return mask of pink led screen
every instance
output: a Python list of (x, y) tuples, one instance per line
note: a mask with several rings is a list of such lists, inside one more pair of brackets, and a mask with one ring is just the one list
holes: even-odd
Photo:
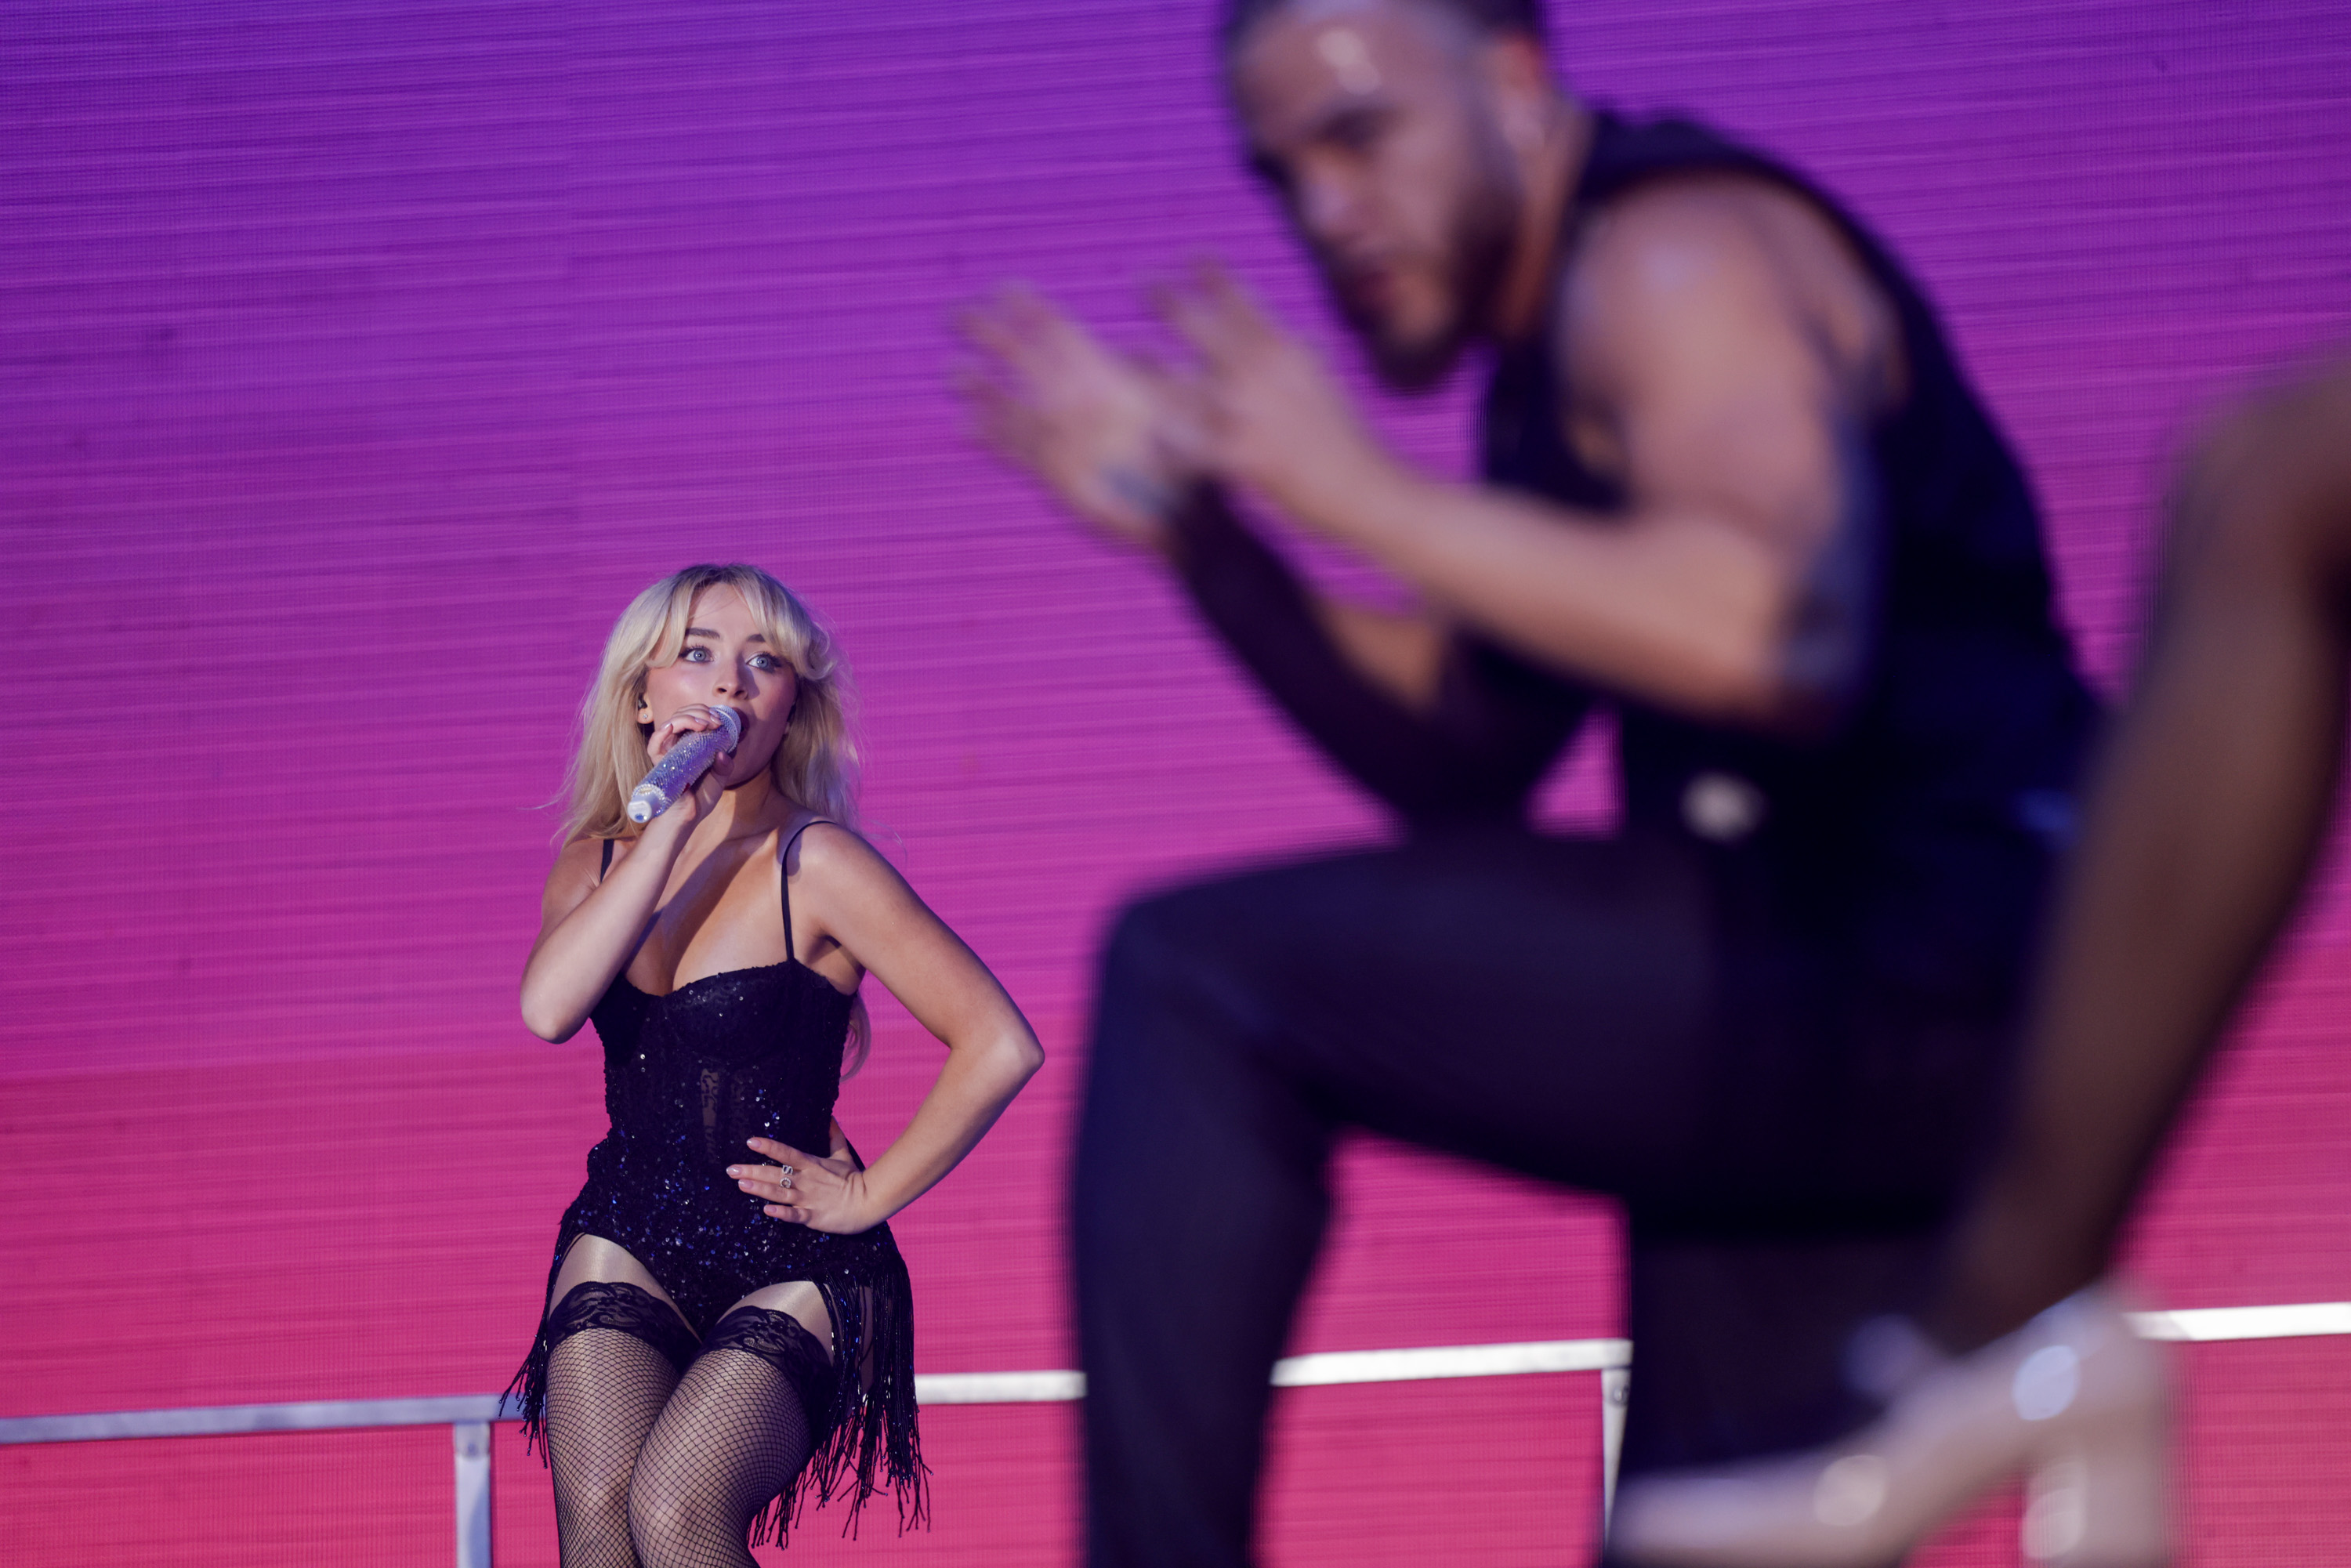
[[(1176, 876), (1387, 831), (1240, 679), (1161, 576), (1081, 534), (972, 448), (946, 390), (955, 303), (1019, 276), (1139, 341), (1138, 285), (1199, 252), (1219, 254), (1339, 352), (1298, 256), (1238, 168), (1199, 0), (1049, 4), (15, 4), (0, 25), (0, 622), (16, 734), (0, 875), (0, 1416), (495, 1391), (529, 1336), (555, 1221), (602, 1122), (595, 1048), (534, 1041), (515, 1013), (571, 716), (604, 629), (637, 587), (693, 559), (756, 559), (791, 581), (835, 624), (862, 679), (874, 836), (1012, 988), (1046, 1040), (1050, 1065), (967, 1166), (897, 1224), (915, 1277), (924, 1372), (1071, 1366), (1058, 1215), (1097, 937), (1123, 898)], [(1846, 196), (1918, 270), (2048, 501), (2068, 623), (2110, 685), (2130, 657), (2166, 459), (2199, 408), (2351, 333), (2351, 16), (2334, 4), (1593, 3), (1554, 7), (1554, 56), (1595, 100), (1692, 110), (1788, 154)], [(1276, 1564), (1573, 1562), (1595, 1535), (1599, 1395), (1588, 1375), (1310, 1390), (1285, 1396), (1266, 1528)], [(2331, 873), (2166, 1171), (2133, 1247), (2151, 1301), (2179, 1307), (2351, 1300), (2351, 895)], [(0, 1448), (0, 1521), (12, 1561), (246, 1564), (447, 1562), (452, 1485), (446, 1428)], [(1371, 1145), (1344, 1155), (1343, 1223), (1297, 1336), (1301, 1351), (1577, 1338), (1617, 1331), (1615, 1227), (1605, 1207)], [(2335, 1563), (2351, 1537), (2351, 1340), (2202, 1346), (2184, 1363), (2196, 1563)], [(1023, 1564), (1075, 1560), (1071, 1406), (935, 1407), (935, 1530), (844, 1542), (821, 1513), (794, 1541), (793, 1560)], [(937, 1048), (882, 998), (879, 1042), (841, 1116), (868, 1148), (891, 1137), (935, 1070)], [(554, 1562), (545, 1473), (498, 1432), (497, 1562)], [(1376, 404), (1393, 439), (1439, 469), (1465, 461), (1469, 377), (1421, 405)], [(1604, 823), (1610, 789), (1587, 748), (1545, 797), (1561, 824)], [(1946, 1537), (1937, 1564), (2009, 1563), (2012, 1499)]]

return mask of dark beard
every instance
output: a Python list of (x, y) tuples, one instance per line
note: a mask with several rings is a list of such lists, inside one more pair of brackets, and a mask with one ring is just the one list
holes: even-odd
[(1464, 203), (1453, 228), (1446, 266), (1446, 291), (1451, 310), (1440, 329), (1424, 338), (1406, 341), (1383, 336), (1376, 322), (1361, 319), (1341, 303), (1341, 312), (1364, 344), (1378, 380), (1392, 390), (1407, 394), (1428, 392), (1441, 382), (1484, 328), (1515, 247), (1518, 221), (1517, 204), (1499, 190), (1487, 186)]

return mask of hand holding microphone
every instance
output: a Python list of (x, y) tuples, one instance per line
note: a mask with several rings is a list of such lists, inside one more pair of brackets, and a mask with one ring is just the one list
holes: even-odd
[(653, 766), (630, 796), (624, 808), (630, 821), (642, 825), (668, 810), (721, 758), (738, 745), (743, 728), (742, 716), (730, 706), (719, 706), (707, 709), (719, 720), (720, 728), (682, 735)]

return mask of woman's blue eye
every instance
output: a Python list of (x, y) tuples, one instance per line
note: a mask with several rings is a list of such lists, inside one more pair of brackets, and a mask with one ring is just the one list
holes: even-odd
[[(691, 644), (683, 648), (678, 656), (681, 663), (705, 664), (713, 662), (716, 657), (715, 651), (705, 645)], [(764, 671), (776, 671), (786, 667), (786, 663), (780, 655), (771, 653), (762, 653), (751, 656), (748, 662), (752, 667)]]

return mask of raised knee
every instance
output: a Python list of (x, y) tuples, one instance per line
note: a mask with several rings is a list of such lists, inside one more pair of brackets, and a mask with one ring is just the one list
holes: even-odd
[(1144, 900), (1125, 906), (1115, 922), (1105, 947), (1105, 967), (1113, 972), (1134, 968), (1166, 948), (1173, 932), (1168, 900), (1163, 897)]
[(2256, 399), (2216, 423), (2199, 441), (2172, 498), (2170, 576), (2174, 591), (2208, 582), (2217, 587), (2241, 580), (2306, 584), (2314, 594), (2333, 595), (2336, 578), (2351, 561), (2351, 372)]
[(1128, 905), (1115, 923), (1104, 949), (1102, 988), (1104, 997), (1137, 992), (1158, 994), (1193, 981), (1217, 966), (1217, 922), (1203, 907), (1202, 890), (1193, 889), (1159, 895)]

